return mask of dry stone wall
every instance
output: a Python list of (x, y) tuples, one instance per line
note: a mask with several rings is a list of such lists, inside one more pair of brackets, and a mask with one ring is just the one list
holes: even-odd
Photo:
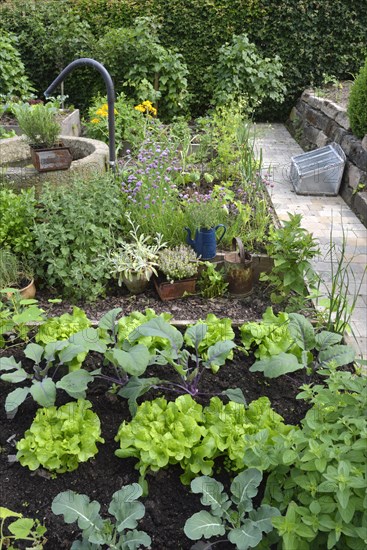
[(346, 155), (347, 159), (340, 190), (340, 194), (356, 213), (367, 227), (367, 134), (362, 141), (354, 136), (350, 127), (349, 120), (346, 109), (327, 99), (316, 96), (306, 90), (299, 99), (291, 112), (287, 122), (287, 126), (293, 137), (297, 140), (304, 150), (311, 150), (335, 142), (341, 146)]

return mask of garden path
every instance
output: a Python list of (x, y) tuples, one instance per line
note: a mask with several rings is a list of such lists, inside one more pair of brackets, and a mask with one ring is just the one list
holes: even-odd
[(291, 161), (291, 157), (304, 152), (290, 134), (283, 124), (257, 124), (255, 146), (258, 152), (262, 149), (263, 161), (263, 170), (269, 174), (271, 184), (269, 191), (274, 208), (280, 221), (288, 219), (287, 213), (302, 213), (302, 226), (313, 234), (320, 241), (321, 256), (313, 263), (313, 267), (321, 276), (326, 286), (331, 287), (332, 271), (331, 260), (325, 257), (327, 252), (330, 248), (330, 238), (339, 249), (343, 241), (343, 232), (346, 239), (346, 262), (350, 261), (349, 270), (349, 304), (353, 299), (354, 293), (359, 290), (356, 304), (350, 323), (352, 333), (346, 336), (346, 341), (355, 348), (358, 356), (367, 359), (367, 273), (364, 278), (360, 290), (359, 286), (367, 263), (367, 230), (357, 217), (340, 196), (305, 196), (296, 194), (289, 177)]

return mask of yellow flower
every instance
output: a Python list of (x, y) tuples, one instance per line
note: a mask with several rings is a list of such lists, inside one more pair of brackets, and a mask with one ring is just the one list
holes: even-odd
[(153, 116), (157, 116), (157, 109), (153, 107), (152, 108), (151, 106), (150, 111), (153, 115)]
[(96, 110), (96, 114), (100, 116), (104, 116), (106, 115), (105, 111), (101, 108), (100, 108)]
[(100, 119), (98, 118), (93, 118), (91, 121), (91, 123), (96, 124), (100, 122)]
[(140, 112), (144, 113), (145, 111), (145, 107), (141, 104), (140, 104), (136, 106), (135, 105), (134, 109)]

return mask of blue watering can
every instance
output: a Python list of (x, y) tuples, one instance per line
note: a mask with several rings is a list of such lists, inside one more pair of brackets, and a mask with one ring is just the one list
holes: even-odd
[[(188, 234), (186, 241), (195, 251), (198, 257), (200, 256), (202, 260), (208, 260), (214, 258), (216, 255), (216, 245), (220, 243), (226, 232), (226, 227), (222, 224), (220, 224), (215, 227), (208, 229), (197, 229), (195, 234), (195, 238), (193, 241), (191, 237), (191, 231), (189, 227), (184, 227)], [(223, 228), (222, 234), (217, 242), (216, 240), (216, 232), (218, 228)]]

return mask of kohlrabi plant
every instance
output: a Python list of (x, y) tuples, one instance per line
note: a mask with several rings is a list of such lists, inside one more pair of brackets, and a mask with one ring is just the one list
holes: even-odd
[(55, 473), (62, 473), (75, 470), (80, 462), (84, 462), (93, 457), (98, 452), (97, 443), (104, 443), (101, 433), (100, 421), (96, 413), (90, 410), (92, 406), (90, 402), (83, 399), (68, 403), (58, 408), (53, 406), (39, 409), (38, 410), (31, 426), (25, 433), (23, 438), (15, 445), (18, 451), (16, 456), (22, 466), (27, 466), (31, 471), (42, 467)]
[(97, 550), (106, 547), (113, 549), (138, 550), (143, 546), (148, 548), (151, 544), (151, 538), (143, 531), (137, 530), (138, 522), (145, 514), (145, 507), (138, 499), (143, 494), (140, 484), (134, 483), (125, 486), (113, 494), (108, 510), (109, 514), (114, 517), (113, 521), (109, 518), (104, 520), (100, 514), (100, 504), (96, 501), (91, 501), (87, 495), (77, 493), (70, 490), (59, 493), (52, 502), (52, 512), (56, 515), (63, 515), (67, 524), (76, 523), (82, 532), (82, 538), (73, 542), (70, 550)]
[[(191, 489), (193, 493), (201, 494), (201, 503), (205, 506), (210, 506), (210, 511), (204, 510), (196, 513), (187, 520), (184, 527), (184, 533), (191, 540), (211, 539), (213, 537), (224, 536), (239, 550), (246, 550), (257, 547), (264, 535), (273, 531), (272, 518), (280, 515), (279, 510), (264, 503), (256, 509), (253, 505), (252, 499), (257, 495), (259, 486), (262, 480), (262, 472), (251, 468), (242, 472), (234, 478), (230, 488), (231, 496), (224, 492), (224, 486), (213, 478), (206, 476), (197, 477), (191, 483)], [(209, 544), (204, 547), (210, 549), (214, 545)]]
[[(156, 355), (150, 360), (151, 364), (170, 365), (180, 377), (177, 383), (170, 380), (144, 379), (131, 378), (126, 386), (122, 389), (120, 394), (129, 399), (130, 407), (135, 408), (136, 398), (148, 391), (151, 386), (168, 389), (176, 393), (186, 393), (193, 396), (201, 394), (199, 387), (202, 376), (206, 370), (218, 371), (225, 363), (236, 346), (234, 342), (228, 339), (222, 340), (216, 338), (214, 344), (209, 346), (210, 340), (206, 340), (208, 329), (207, 323), (200, 322), (187, 328), (184, 336), (175, 328), (161, 318), (156, 318), (136, 328), (129, 336), (129, 342), (132, 344), (143, 337), (158, 337), (169, 342), (169, 346), (156, 350)], [(221, 392), (233, 398), (231, 389)], [(183, 347), (185, 339), (193, 351)], [(241, 395), (241, 402), (245, 401), (241, 391), (234, 390)], [(226, 333), (232, 338), (232, 332), (227, 329)], [(200, 352), (200, 345), (203, 352)]]
[[(0, 366), (1, 380), (15, 384), (25, 383), (8, 394), (5, 403), (5, 410), (10, 418), (14, 417), (19, 407), (28, 397), (32, 397), (41, 407), (48, 407), (55, 404), (57, 389), (62, 389), (72, 397), (77, 399), (85, 397), (88, 385), (96, 375), (100, 373), (100, 369), (90, 372), (83, 369), (73, 370), (72, 366), (80, 355), (84, 356), (91, 350), (104, 353), (106, 346), (100, 339), (95, 329), (89, 328), (74, 334), (67, 340), (48, 343), (44, 346), (34, 343), (28, 344), (24, 351), (25, 357), (34, 363), (32, 370), (27, 370), (12, 356), (2, 358)], [(60, 368), (66, 366), (71, 372), (66, 373), (56, 382), (56, 373), (64, 372)]]

